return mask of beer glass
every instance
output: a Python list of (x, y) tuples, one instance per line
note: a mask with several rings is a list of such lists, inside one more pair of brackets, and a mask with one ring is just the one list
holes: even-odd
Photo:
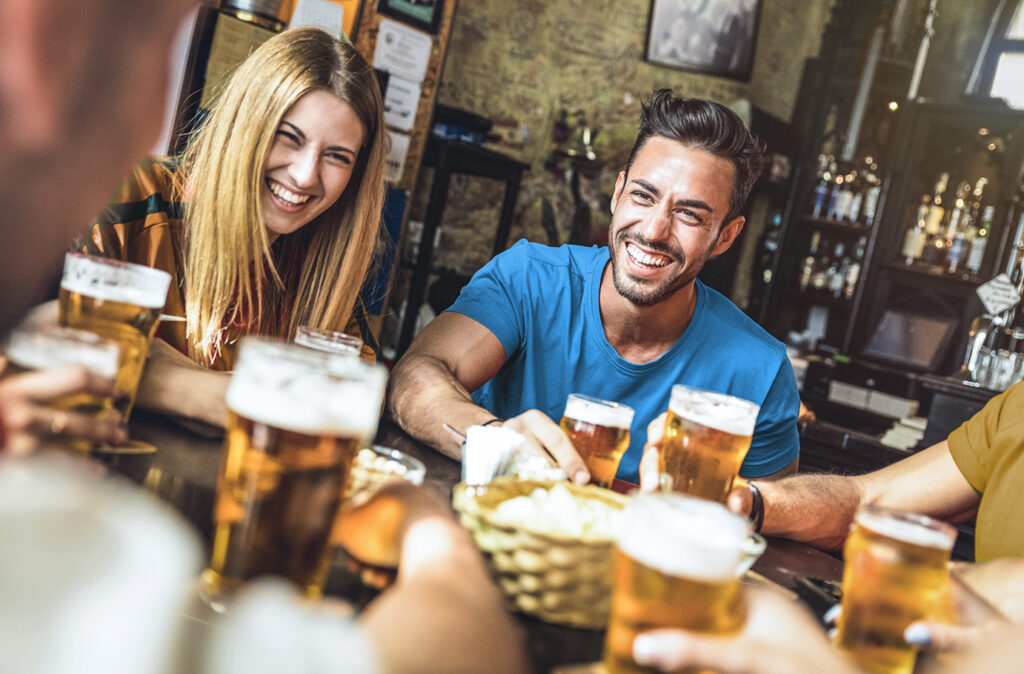
[(836, 647), (866, 671), (889, 674), (909, 674), (915, 668), (916, 648), (906, 643), (903, 634), (908, 625), (917, 620), (934, 618), (946, 609), (941, 600), (946, 596), (949, 580), (948, 564), (957, 530), (948, 524), (923, 516), (867, 505), (858, 510), (852, 530), (844, 546), (844, 572), (842, 588), (842, 611), (837, 626)]
[(750, 553), (753, 545), (763, 551), (764, 540), (751, 535), (751, 525), (745, 518), (729, 511), (721, 504), (673, 493), (635, 495), (625, 508), (615, 551), (613, 587), (609, 623), (605, 641), (604, 664), (608, 674), (618, 674), (653, 671), (638, 665), (632, 658), (632, 646), (637, 634), (651, 629), (675, 628), (720, 635), (738, 632), (745, 620), (746, 609), (740, 577), (756, 558)]
[(630, 443), (630, 428), (634, 415), (634, 409), (621, 404), (574, 393), (568, 396), (564, 413), (559, 425), (582, 458), (591, 474), (592, 482), (603, 487), (610, 488), (616, 474), (619, 462)]
[[(4, 377), (40, 370), (76, 366), (80, 366), (113, 382), (117, 375), (120, 356), (120, 344), (89, 332), (54, 326), (38, 327), (20, 327), (11, 332), (5, 351), (7, 363), (3, 371)], [(113, 398), (86, 391), (80, 391), (50, 401), (47, 406), (59, 410), (97, 416), (107, 413), (113, 415), (114, 402)], [(68, 447), (81, 451), (90, 451), (92, 443), (83, 440), (70, 442)]]
[(226, 394), (229, 416), (214, 508), (214, 539), (210, 565), (202, 574), (202, 595), (213, 609), (223, 611), (227, 597), (245, 581), (266, 574), (286, 577), (309, 597), (320, 597), (329, 568), (329, 542), (333, 525), (344, 498), (354, 456), (374, 436), (386, 382), (386, 368), (351, 357), (325, 353), (270, 339), (250, 337), (242, 340), (238, 361)]
[(59, 294), (59, 323), (63, 326), (86, 330), (117, 342), (121, 348), (119, 367), (115, 383), (118, 393), (117, 408), (126, 423), (134, 402), (149, 346), (153, 337), (172, 277), (165, 272), (145, 266), (75, 254), (67, 254)]
[(314, 329), (308, 326), (300, 326), (297, 330), (294, 340), (295, 344), (322, 351), (359, 356), (364, 342), (360, 338), (341, 332)]
[(672, 391), (663, 439), (659, 452), (659, 468), (664, 486), (679, 492), (724, 503), (750, 446), (759, 406), (751, 402), (728, 395), (678, 385), (674, 385)]

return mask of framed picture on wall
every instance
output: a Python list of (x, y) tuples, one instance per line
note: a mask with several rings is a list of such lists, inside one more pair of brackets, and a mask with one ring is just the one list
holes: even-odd
[(655, 64), (706, 74), (749, 80), (751, 71), (762, 0), (652, 0), (646, 47), (646, 60)]
[(433, 34), (437, 33), (441, 18), (444, 0), (378, 0), (378, 13), (392, 17), (399, 21), (421, 29)]

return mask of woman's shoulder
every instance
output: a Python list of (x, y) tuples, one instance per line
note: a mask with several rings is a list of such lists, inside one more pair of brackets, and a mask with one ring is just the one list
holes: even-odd
[(156, 196), (167, 202), (176, 202), (180, 200), (179, 193), (185, 171), (181, 162), (177, 157), (149, 156), (137, 161), (133, 167), (130, 175), (125, 178), (117, 188), (111, 200), (111, 204), (125, 204), (143, 201)]

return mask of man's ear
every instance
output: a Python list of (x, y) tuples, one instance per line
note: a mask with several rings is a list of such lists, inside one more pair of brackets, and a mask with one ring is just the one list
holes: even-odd
[(626, 175), (625, 171), (621, 171), (618, 175), (610, 205), (610, 210), (613, 214), (615, 210), (625, 184)]
[[(73, 49), (65, 52), (54, 48), (56, 39), (71, 22), (61, 20), (59, 15), (77, 11), (65, 4), (59, 9), (52, 0), (0, 0), (0, 144), (9, 149), (35, 149), (51, 146), (60, 138), (62, 118), (66, 112), (63, 96), (67, 86), (65, 79), (73, 73), (73, 66), (65, 61), (76, 58)], [(69, 43), (77, 38), (65, 36)]]
[(722, 226), (717, 242), (713, 248), (711, 254), (715, 256), (723, 254), (729, 249), (741, 232), (745, 223), (745, 217), (739, 216)]

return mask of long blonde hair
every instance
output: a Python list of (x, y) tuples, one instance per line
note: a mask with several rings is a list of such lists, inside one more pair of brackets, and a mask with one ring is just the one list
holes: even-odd
[[(378, 241), (385, 186), (386, 135), (384, 131), (382, 96), (373, 70), (353, 47), (316, 28), (295, 28), (269, 38), (238, 67), (219, 94), (205, 123), (190, 141), (185, 156), (188, 167), (185, 225), (184, 293), (189, 356), (207, 367), (218, 358), (228, 327), (240, 324), (246, 332), (293, 336), (298, 326), (311, 325), (321, 329), (342, 330), (348, 321)], [(364, 126), (365, 136), (349, 183), (335, 204), (296, 232), (279, 238), (272, 254), (263, 216), (261, 200), (265, 161), (283, 117), (301, 96), (312, 90), (326, 90), (350, 105)]]

